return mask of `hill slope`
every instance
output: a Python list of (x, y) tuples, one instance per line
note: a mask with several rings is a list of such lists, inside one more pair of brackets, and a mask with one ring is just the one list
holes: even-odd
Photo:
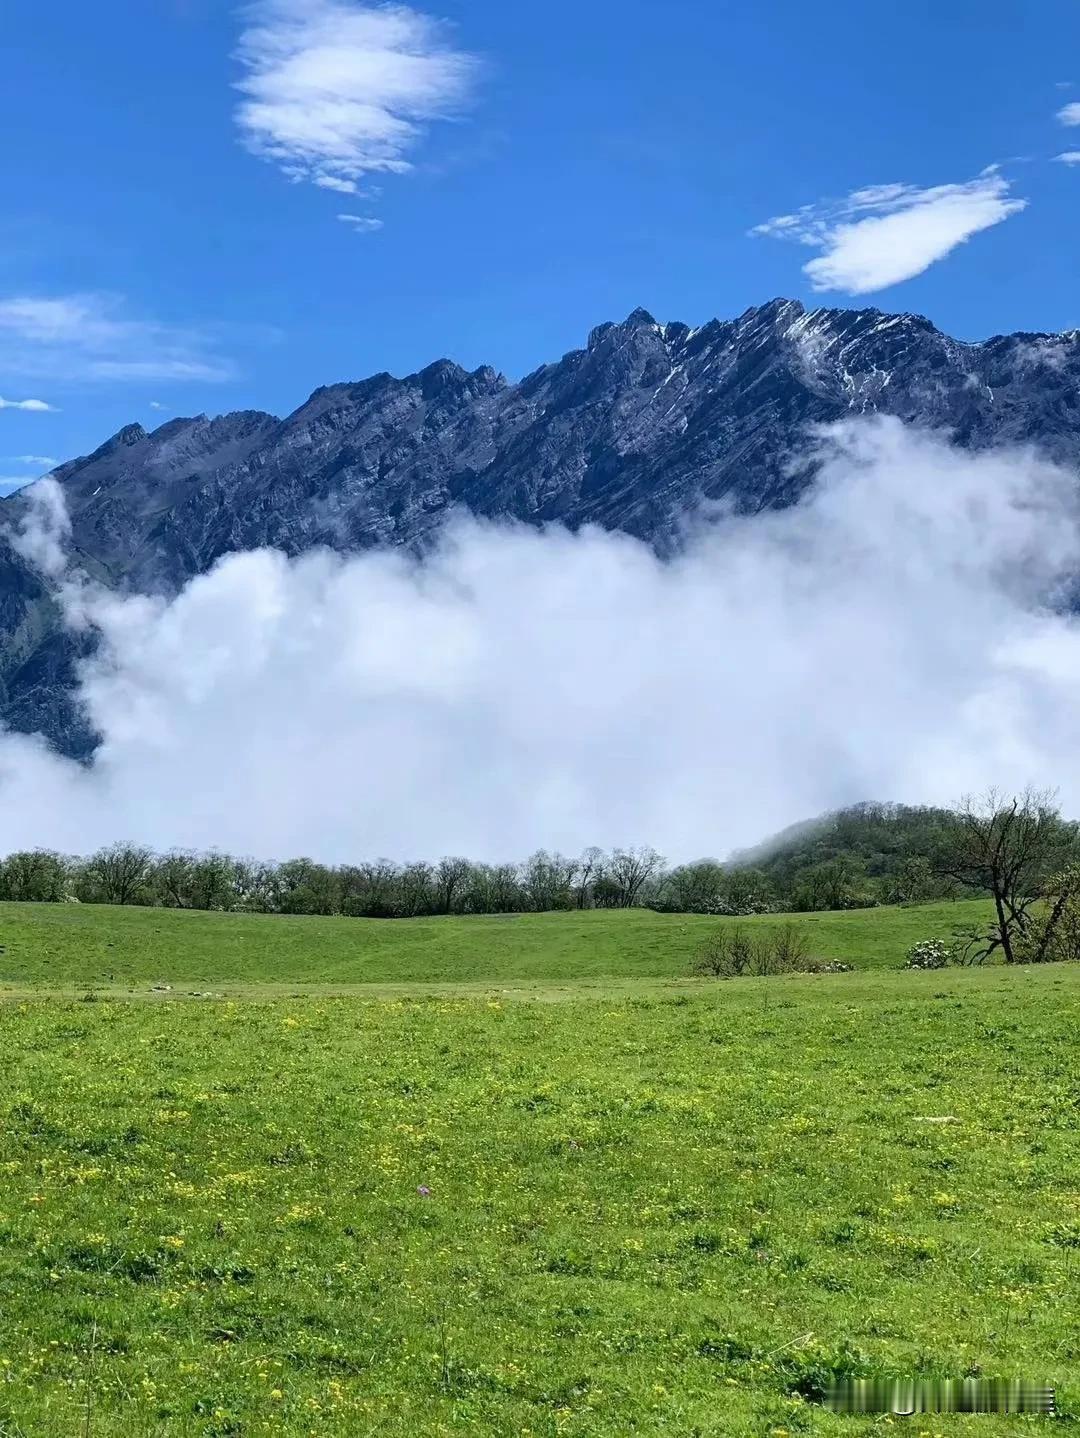
[[(772, 928), (789, 920), (770, 914), (741, 921), (630, 910), (393, 920), (252, 915), (98, 905), (0, 904), (4, 949), (0, 956), (0, 992), (38, 987), (147, 987), (159, 982), (202, 989), (229, 984), (489, 983), (686, 977), (705, 938), (719, 926), (740, 921), (752, 929)], [(865, 970), (900, 965), (911, 944), (989, 915), (988, 901), (975, 901), (800, 915), (815, 958), (850, 962)]]

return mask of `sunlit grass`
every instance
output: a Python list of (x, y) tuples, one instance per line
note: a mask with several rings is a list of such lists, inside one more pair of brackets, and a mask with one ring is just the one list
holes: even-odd
[[(1076, 1311), (1079, 1229), (1075, 1060), (1080, 972), (1062, 967), (731, 981), (679, 996), (532, 1002), (278, 998), (237, 1003), (12, 1002), (0, 1007), (0, 1301), (0, 1432), (60, 1438), (254, 1434), (763, 1435), (889, 1432), (880, 1420), (833, 1418), (812, 1401), (828, 1372), (1029, 1375), (1056, 1381), (1062, 1408), (1080, 1407)], [(1028, 1432), (1032, 1420), (935, 1416), (895, 1430), (928, 1434)]]
[[(384, 921), (362, 919), (242, 915), (88, 905), (0, 904), (0, 988), (51, 987), (149, 986), (159, 982), (206, 990), (231, 983), (536, 982), (606, 978), (668, 978), (685, 976), (708, 933), (729, 920), (636, 910)], [(988, 903), (975, 901), (794, 916), (806, 928), (814, 957), (852, 962), (861, 969), (899, 965), (912, 944), (989, 915)], [(758, 930), (786, 922), (783, 917), (766, 916), (738, 921)]]

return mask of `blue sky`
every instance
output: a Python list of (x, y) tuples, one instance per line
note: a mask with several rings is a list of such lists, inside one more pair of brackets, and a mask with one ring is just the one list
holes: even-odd
[(94, 447), (123, 423), (248, 407), (287, 413), (321, 383), (418, 368), (441, 354), (517, 376), (581, 343), (590, 326), (643, 305), (662, 318), (700, 323), (782, 294), (813, 303), (919, 311), (958, 337), (1080, 326), (1080, 270), (1075, 261), (1080, 175), (1080, 9), (1074, 0), (952, 0), (869, 7), (861, 0), (708, 3), (698, 0), (553, 0), (534, 6), (467, 0), (374, 11), (351, 0), (264, 0), (245, 9), (217, 0), (56, 0), (45, 21), (39, 4), (6, 0), (0, 118), (5, 202), (0, 211), (0, 478), (6, 485)]

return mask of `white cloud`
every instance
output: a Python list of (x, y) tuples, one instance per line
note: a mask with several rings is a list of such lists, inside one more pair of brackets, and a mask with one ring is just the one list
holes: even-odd
[(1064, 125), (1069, 126), (1076, 126), (1080, 125), (1080, 102), (1071, 102), (1058, 111), (1057, 116), (1058, 120)]
[(881, 290), (920, 274), (973, 235), (1025, 209), (1027, 200), (1009, 198), (1010, 184), (993, 167), (972, 181), (920, 189), (906, 184), (887, 184), (857, 190), (844, 200), (803, 207), (795, 214), (778, 216), (754, 228), (750, 234), (792, 240), (823, 252), (802, 268), (814, 290), (862, 294)]
[[(667, 563), (627, 536), (460, 524), (423, 564), (394, 550), (346, 558), (319, 551), (293, 560), (270, 550), (228, 557), (172, 600), (119, 595), (69, 583), (63, 598), (72, 621), (97, 628), (103, 648), (83, 672), (82, 693), (104, 742), (89, 768), (56, 758), (37, 739), (0, 737), (0, 850), (39, 843), (79, 852), (119, 836), (282, 857), (303, 852), (340, 861), (375, 855), (517, 857), (542, 844), (574, 851), (587, 843), (653, 842), (673, 859), (726, 851), (830, 806), (870, 797), (943, 802), (993, 781), (1014, 789), (1029, 781), (1057, 786), (1067, 810), (1080, 814), (1080, 762), (1074, 736), (1080, 696), (1080, 620), (1045, 607), (1056, 586), (1079, 572), (1080, 545), (1075, 478), (1020, 451), (971, 455), (888, 420), (860, 420), (838, 427), (824, 443), (825, 468), (815, 491), (796, 508), (707, 526), (682, 557)], [(42, 546), (60, 542), (54, 511), (43, 505)]]
[(340, 179), (330, 175), (320, 175), (315, 178), (313, 182), (316, 186), (342, 194), (353, 195), (359, 193), (359, 186), (353, 181)]
[(149, 404), (149, 407), (154, 410), (161, 411), (167, 410), (168, 406), (160, 402), (152, 400)]
[(1056, 156), (1056, 160), (1069, 166), (1080, 165), (1080, 151), (1067, 151)]
[(26, 454), (10, 457), (10, 462), (39, 467), (54, 468), (60, 462), (56, 459), (48, 456)]
[(235, 114), (245, 145), (256, 155), (277, 164), (288, 177), (341, 193), (356, 194), (358, 179), (371, 172), (403, 172), (411, 168), (408, 156), (421, 137), (425, 123), (458, 112), (470, 94), (477, 71), (477, 58), (449, 46), (441, 23), (404, 5), (367, 5), (348, 0), (258, 0), (247, 8), (248, 25), (241, 36), (236, 54), (245, 72), (237, 87), (244, 96)]
[(383, 228), (383, 222), (379, 219), (346, 213), (341, 213), (336, 216), (339, 221), (349, 224), (356, 233), (369, 233), (377, 231)]
[[(217, 353), (210, 337), (196, 330), (128, 315), (122, 301), (112, 296), (93, 294), (71, 294), (58, 296), (14, 296), (0, 299), (0, 369), (23, 375), (78, 380), (133, 381), (163, 379), (176, 381), (219, 382), (233, 377), (233, 364)], [(40, 402), (30, 401), (21, 406), (39, 408)]]
[(1043, 368), (1063, 375), (1067, 370), (1075, 352), (1075, 347), (1059, 337), (1044, 336), (1025, 342), (1017, 344), (1013, 354), (1019, 363)]
[(58, 481), (45, 477), (31, 484), (26, 491), (27, 504), (14, 530), (8, 529), (6, 533), (12, 547), (48, 578), (57, 579), (63, 575), (67, 560), (64, 546), (71, 533), (71, 526), (62, 489)]
[(41, 413), (50, 412), (56, 412), (55, 407), (48, 403), (39, 399), (11, 400), (0, 397), (0, 410), (10, 409)]

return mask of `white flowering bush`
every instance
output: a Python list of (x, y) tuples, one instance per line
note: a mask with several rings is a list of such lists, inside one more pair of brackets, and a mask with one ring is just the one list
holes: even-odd
[(931, 970), (946, 968), (953, 958), (953, 951), (942, 939), (927, 939), (915, 944), (908, 952), (904, 967), (908, 969)]

